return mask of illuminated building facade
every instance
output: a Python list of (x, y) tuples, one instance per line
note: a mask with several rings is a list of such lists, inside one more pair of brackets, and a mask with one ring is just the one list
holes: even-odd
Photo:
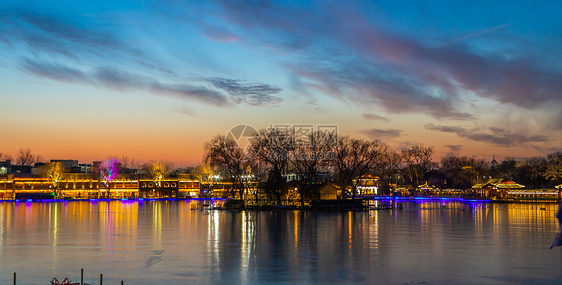
[(527, 202), (544, 202), (557, 201), (561, 198), (559, 190), (549, 189), (514, 189), (512, 190), (508, 190), (505, 196), (505, 199), (509, 200)]
[(2, 175), (6, 175), (10, 173), (10, 170), (11, 164), (10, 160), (5, 160), (7, 161), (0, 161), (0, 176)]
[(328, 182), (321, 187), (319, 189), (319, 199), (322, 200), (332, 200), (341, 199), (342, 192), (340, 187), (337, 185), (333, 183)]
[(161, 186), (158, 186), (158, 182), (146, 179), (131, 179), (121, 176), (111, 182), (94, 179), (89, 175), (73, 175), (67, 174), (59, 181), (50, 181), (46, 178), (15, 177), (12, 175), (5, 175), (0, 177), (0, 199), (16, 199), (17, 197), (34, 199), (39, 197), (44, 198), (50, 195), (49, 198), (56, 198), (79, 199), (104, 198), (118, 199), (123, 198), (137, 198), (141, 197), (152, 198), (170, 198), (175, 197), (182, 198), (199, 197), (200, 182), (198, 180), (184, 179), (171, 179), (159, 181)]
[(371, 174), (368, 174), (364, 175), (359, 178), (353, 180), (353, 182), (356, 186), (357, 190), (357, 194), (358, 196), (367, 197), (369, 196), (378, 195), (379, 182), (379, 177), (370, 175)]
[(178, 180), (165, 180), (155, 181), (147, 179), (142, 179), (138, 181), (139, 185), (139, 193), (140, 197), (147, 198), (161, 197), (164, 198), (178, 197)]
[(515, 182), (510, 179), (504, 178), (500, 179), (490, 179), (484, 183), (475, 184), (472, 188), (473, 191), (476, 191), (477, 196), (482, 197), (494, 199), (503, 199), (507, 197), (509, 191), (518, 190), (526, 187)]

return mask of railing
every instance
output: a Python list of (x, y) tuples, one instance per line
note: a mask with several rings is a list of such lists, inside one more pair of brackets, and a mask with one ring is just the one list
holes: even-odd
[[(88, 283), (84, 283), (84, 270), (82, 267), (81, 271), (80, 282), (72, 282), (69, 278), (65, 278), (62, 282), (59, 282), (57, 278), (55, 278), (51, 279), (50, 284), (53, 285), (89, 285)], [(14, 272), (13, 279), (13, 284), (16, 285), (17, 283), (17, 274), (18, 273)], [(102, 285), (103, 283), (103, 274), (100, 274), (100, 280), (99, 284)], [(124, 285), (124, 281), (122, 279), (121, 281), (121, 285)]]

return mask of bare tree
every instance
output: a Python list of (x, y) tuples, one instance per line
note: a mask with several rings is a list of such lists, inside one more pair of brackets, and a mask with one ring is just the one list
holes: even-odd
[(523, 165), (527, 171), (528, 178), (535, 188), (539, 189), (544, 181), (543, 173), (547, 170), (547, 161), (544, 157), (538, 156), (528, 158), (523, 161)]
[(340, 178), (341, 186), (343, 190), (347, 186), (351, 187), (353, 199), (356, 195), (357, 191), (356, 182), (359, 178), (365, 174), (367, 174), (370, 168), (374, 167), (374, 163), (379, 159), (385, 146), (379, 141), (368, 141), (351, 138), (347, 137), (339, 137), (335, 149), (335, 158), (334, 162)]
[[(123, 155), (118, 159), (121, 166), (121, 168), (126, 169), (130, 167), (130, 158), (127, 156)], [(118, 156), (114, 156), (115, 158)]]
[(447, 183), (446, 185), (449, 187), (463, 189), (468, 189), (473, 185), (480, 182), (481, 177), (487, 172), (485, 160), (479, 160), (473, 157), (461, 156), (451, 156), (442, 157), (441, 162), (441, 171), (445, 178)]
[(332, 149), (333, 145), (330, 143), (332, 134), (324, 132), (319, 131), (310, 133), (304, 140), (299, 140), (295, 139), (295, 146), (291, 149), (290, 158), (291, 167), (295, 172), (297, 180), (299, 184), (299, 190), (301, 206), (304, 207), (304, 202), (306, 197), (311, 194), (310, 189), (322, 167), (326, 167), (331, 157)]
[(20, 149), (16, 157), (16, 161), (18, 165), (27, 166), (33, 166), (34, 163), (41, 162), (43, 159), (41, 155), (34, 155), (30, 149), (30, 148), (25, 149), (21, 148)]
[(11, 160), (12, 160), (12, 157), (8, 154), (0, 152), (0, 161)]
[(412, 185), (414, 189), (420, 184), (421, 180), (423, 180), (425, 175), (430, 168), (432, 164), (432, 157), (434, 153), (434, 148), (430, 146), (425, 146), (420, 143), (401, 150), (401, 151), (404, 162), (406, 164), (405, 175), (409, 178)]
[(401, 153), (387, 146), (384, 146), (380, 158), (376, 162), (376, 166), (381, 176), (381, 179), (384, 184), (384, 186), (388, 188), (392, 181), (392, 176), (397, 175), (403, 161)]
[(248, 153), (233, 140), (224, 137), (219, 135), (215, 137), (209, 142), (205, 144), (205, 162), (214, 167), (218, 167), (224, 170), (226, 174), (233, 184), (233, 188), (238, 190), (238, 192), (240, 199), (244, 199), (244, 194), (246, 189), (246, 185), (244, 182), (243, 177), (246, 173), (246, 169), (248, 161)]
[(544, 171), (543, 176), (544, 178), (553, 182), (560, 182), (561, 179), (562, 181), (562, 152), (558, 151), (547, 155), (546, 159), (548, 164), (547, 165), (545, 170)]
[(522, 165), (522, 164), (517, 161), (514, 157), (507, 157), (498, 165), (498, 170), (501, 176), (508, 179), (515, 180), (519, 174), (520, 169)]
[(260, 159), (250, 159), (249, 164), (250, 172), (254, 181), (257, 183), (254, 195), (256, 205), (259, 204), (259, 195), (265, 191), (265, 186), (268, 178), (269, 168), (266, 162)]
[(289, 153), (295, 145), (294, 139), (293, 130), (274, 128), (270, 128), (265, 130), (261, 130), (255, 139), (255, 142), (252, 146), (252, 152), (256, 157), (258, 159), (265, 163), (269, 168), (268, 180), (265, 189), (268, 192), (274, 195), (278, 204), (280, 204), (282, 195), (287, 193), (287, 187), (286, 178), (283, 176), (287, 171), (289, 164)]

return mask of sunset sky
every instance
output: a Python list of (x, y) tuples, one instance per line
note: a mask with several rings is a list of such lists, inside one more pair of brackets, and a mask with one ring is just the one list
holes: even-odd
[(368, 139), (378, 139), (398, 149), (418, 142), (436, 147), (436, 160), (449, 153), (483, 158), (526, 157), (549, 154), (562, 148), (562, 2), (500, 1), (316, 1), (117, 1), (8, 1), (0, 0), (0, 152), (15, 155), (20, 147), (28, 148), (47, 159), (77, 159), (84, 163), (104, 159), (110, 155), (125, 155), (142, 162), (153, 160), (172, 160), (176, 166), (195, 165), (201, 162), (204, 142), (236, 125), (248, 124), (260, 129), (276, 124), (338, 125), (339, 134)]

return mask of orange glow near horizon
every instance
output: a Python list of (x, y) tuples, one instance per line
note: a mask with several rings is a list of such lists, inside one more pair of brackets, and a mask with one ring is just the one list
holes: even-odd
[[(140, 130), (132, 133), (120, 132), (116, 130), (107, 133), (108, 139), (100, 137), (101, 133), (93, 129), (89, 131), (84, 129), (79, 129), (75, 132), (64, 130), (60, 131), (44, 130), (34, 127), (25, 132), (20, 130), (17, 139), (12, 140), (2, 139), (2, 153), (10, 155), (14, 158), (20, 148), (30, 148), (34, 154), (40, 154), (45, 161), (53, 159), (74, 159), (84, 163), (104, 160), (111, 156), (121, 157), (126, 156), (130, 159), (134, 159), (135, 163), (141, 165), (146, 162), (163, 160), (173, 162), (175, 167), (195, 166), (201, 164), (204, 154), (204, 144), (216, 135), (226, 134), (230, 126), (225, 126), (223, 131), (209, 131), (204, 128), (200, 130), (188, 128), (184, 131), (174, 127), (167, 129), (163, 128), (155, 135), (149, 135), (149, 130), (142, 134)], [(445, 139), (451, 144), (464, 144), (461, 140), (455, 139), (450, 133), (424, 137), (420, 135), (419, 140), (413, 134), (408, 143), (419, 142), (435, 147), (434, 161), (438, 161), (443, 157), (449, 154), (472, 156), (491, 161), (493, 154), (499, 162), (506, 156), (526, 157), (544, 154), (529, 151), (528, 148), (520, 148), (516, 150), (512, 148), (492, 147), (485, 143), (472, 143), (464, 145), (462, 151), (455, 153), (442, 144)], [(404, 142), (393, 139), (380, 138), (383, 142), (396, 149), (404, 146)], [(358, 138), (370, 139), (359, 130), (355, 130), (355, 135), (350, 135)], [(340, 135), (349, 134), (340, 126)], [(14, 126), (7, 126), (8, 133), (14, 133), (9, 131)], [(412, 134), (419, 133), (412, 130)]]

